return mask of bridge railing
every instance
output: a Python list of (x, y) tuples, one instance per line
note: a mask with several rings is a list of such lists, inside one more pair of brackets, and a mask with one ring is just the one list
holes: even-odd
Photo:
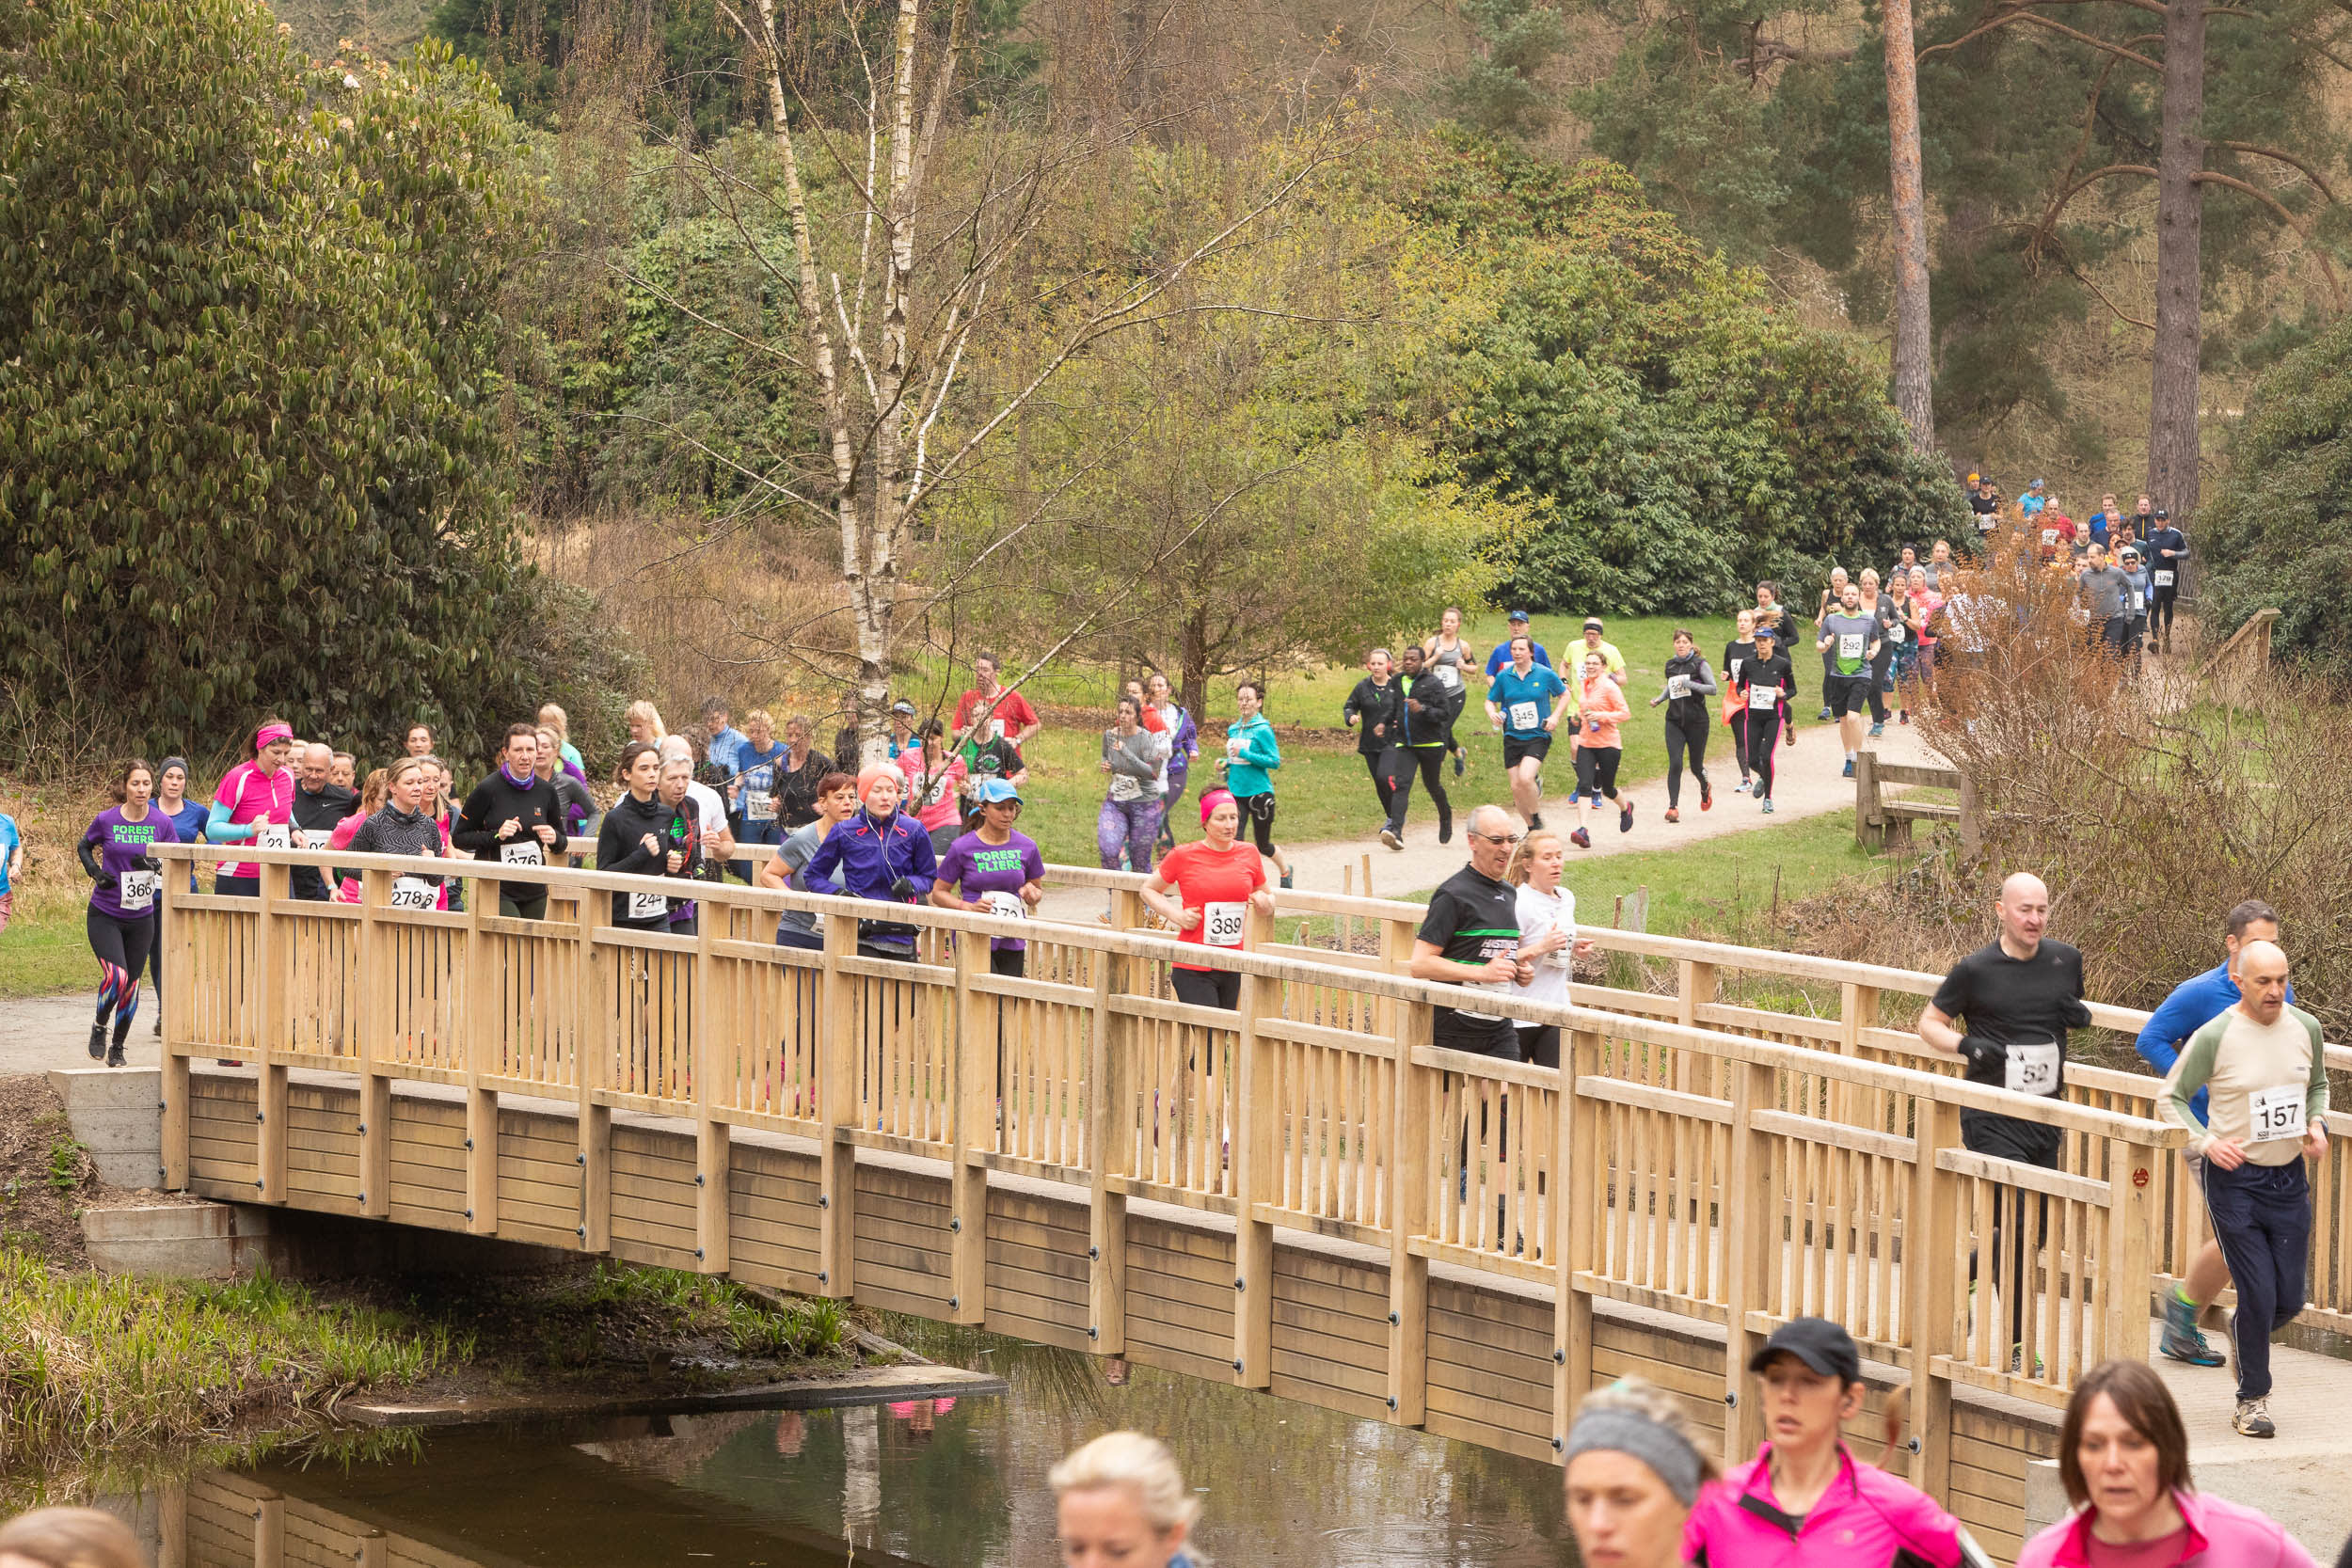
[[(817, 1145), (818, 1256), (791, 1287), (843, 1297), (891, 1268), (853, 1253), (856, 1151), (945, 1162), (957, 1214), (982, 1214), (992, 1170), (1081, 1187), (1089, 1195), (1089, 1333), (1104, 1353), (1125, 1344), (1127, 1204), (1154, 1200), (1226, 1217), (1237, 1236), (1231, 1362), (1246, 1386), (1268, 1381), (1273, 1232), (1279, 1226), (1375, 1248), (1389, 1259), (1391, 1321), (1385, 1398), (1397, 1421), (1424, 1419), (1432, 1265), (1555, 1292), (1554, 1433), (1591, 1378), (1593, 1302), (1603, 1298), (1719, 1324), (1728, 1335), (1722, 1390), (1739, 1390), (1748, 1352), (1786, 1318), (1816, 1311), (1847, 1321), (1869, 1354), (1911, 1371), (1930, 1480), (1950, 1462), (1936, 1415), (1961, 1384), (2056, 1406), (2086, 1368), (2109, 1354), (2145, 1354), (2150, 1278), (2166, 1241), (2163, 1185), (2184, 1134), (2151, 1118), (2121, 1074), (2078, 1077), (2066, 1101), (2016, 1097), (1915, 1066), (1916, 1040), (1876, 1025), (1876, 995), (1933, 988), (1930, 976), (1629, 933), (1590, 932), (1616, 950), (1677, 965), (1675, 993), (1578, 987), (1603, 1006), (1514, 1007), (1564, 1031), (1563, 1069), (1550, 1070), (1432, 1048), (1430, 1009), (1491, 1000), (1387, 972), (1420, 908), (1293, 895), (1285, 911), (1345, 917), (1377, 933), (1369, 952), (1339, 955), (1267, 940), (1245, 954), (1200, 949), (1143, 931), (1132, 879), (1109, 880), (1110, 924), (1059, 924), (893, 906), (922, 936), (913, 962), (859, 956), (854, 900), (583, 871), (233, 847), (165, 847), (170, 860), (261, 862), (260, 897), (201, 895), (166, 876), (166, 1179), (189, 1180), (191, 1058), (231, 1057), (260, 1071), (255, 1197), (287, 1200), (288, 1071), (321, 1069), (359, 1078), (358, 1212), (386, 1216), (404, 1175), (389, 1164), (389, 1085), (400, 1079), (456, 1086), (468, 1104), (463, 1179), (467, 1227), (493, 1233), (505, 1214), (575, 1231), (583, 1250), (605, 1250), (639, 1175), (611, 1140), (614, 1110), (686, 1118), (696, 1129), (695, 1228), (678, 1246), (723, 1272), (742, 1224), (730, 1206), (728, 1140), (736, 1128), (785, 1133)], [(499, 1179), (500, 1098), (566, 1100), (578, 1108), (583, 1191), (550, 1195)], [(1993, 1110), (2060, 1129), (2069, 1164), (2049, 1172), (1964, 1151), (1959, 1114)], [(1707, 1000), (1733, 966), (1840, 986), (1840, 1016), (1813, 1019)], [(660, 892), (702, 901), (693, 936), (613, 927), (609, 895)], [(950, 1314), (983, 1321), (986, 1227), (961, 1225), (950, 1242)], [(1242, 974), (1240, 1006), (1232, 1012), (1175, 1002), (1166, 974), (1176, 958)], [(291, 899), (288, 868), (334, 863), (361, 871), (357, 905)], [(466, 913), (413, 907), (400, 879), (422, 873), (467, 879)], [(558, 919), (496, 915), (495, 881), (548, 884)], [(827, 912), (821, 954), (768, 941), (783, 909)], [(2021, 1204), (2041, 1244), (2019, 1264), (1994, 1238)], [(993, 974), (987, 938), (1028, 940), (1027, 975)], [(1726, 1426), (1734, 1452), (1757, 1435), (1753, 1400)]]

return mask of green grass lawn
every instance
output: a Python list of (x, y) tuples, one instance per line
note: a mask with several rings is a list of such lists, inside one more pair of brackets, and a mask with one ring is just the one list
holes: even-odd
[(0, 999), (48, 995), (86, 988), (95, 990), (99, 974), (84, 930), (83, 906), (59, 897), (46, 895), (29, 902), (20, 895), (16, 915), (5, 931), (0, 931)]

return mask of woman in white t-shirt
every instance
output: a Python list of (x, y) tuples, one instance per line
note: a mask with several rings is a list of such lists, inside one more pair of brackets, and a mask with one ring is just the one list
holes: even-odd
[[(1518, 957), (1533, 962), (1533, 977), (1513, 987), (1517, 995), (1530, 1001), (1564, 1006), (1568, 1005), (1571, 958), (1593, 951), (1593, 941), (1576, 938), (1574, 895), (1560, 884), (1565, 858), (1565, 841), (1555, 832), (1537, 829), (1519, 844), (1505, 876), (1517, 887), (1517, 917), (1520, 934)], [(1559, 1065), (1559, 1031), (1556, 1025), (1523, 1023), (1517, 1025), (1522, 1061), (1557, 1069)]]

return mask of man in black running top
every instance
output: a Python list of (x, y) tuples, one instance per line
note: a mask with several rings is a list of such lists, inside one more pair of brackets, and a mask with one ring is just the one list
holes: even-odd
[[(1954, 966), (1919, 1019), (1917, 1033), (1929, 1049), (1964, 1061), (1967, 1081), (2054, 1100), (2062, 1090), (2068, 1031), (2090, 1026), (2092, 1018), (2083, 1000), (2083, 970), (2080, 950), (2046, 938), (2050, 896), (2040, 878), (2021, 871), (2005, 879), (1994, 906), (1998, 936)], [(2051, 1169), (2058, 1167), (2061, 1134), (2055, 1125), (1984, 1111), (1964, 1110), (1961, 1118), (1964, 1148), (1975, 1152)], [(2009, 1295), (2011, 1343), (2020, 1340), (2024, 1302), (2032, 1292), (2016, 1282), (2029, 1280), (2023, 1223), (2012, 1223), (2004, 1291)], [(2001, 1226), (2001, 1197), (2009, 1197), (2014, 1215), (2022, 1212), (2023, 1192), (1996, 1195), (1994, 1225)], [(2035, 1204), (2046, 1222), (2046, 1197)]]
[(1408, 974), (1416, 979), (1482, 987), (1495, 993), (1494, 1011), (1439, 1006), (1432, 1010), (1432, 1043), (1438, 1048), (1518, 1059), (1518, 1031), (1508, 1010), (1514, 985), (1533, 978), (1533, 965), (1517, 959), (1519, 936), (1516, 888), (1504, 879), (1511, 854), (1522, 836), (1508, 814), (1500, 806), (1486, 803), (1473, 809), (1467, 819), (1470, 863), (1436, 891), (1416, 938)]

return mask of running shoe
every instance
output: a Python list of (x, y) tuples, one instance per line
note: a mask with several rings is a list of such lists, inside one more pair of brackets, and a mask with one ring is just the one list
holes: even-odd
[(1711, 787), (1708, 782), (1702, 779), (1700, 784), (1701, 808), (1702, 812), (1711, 810), (1712, 800)]
[(106, 1025), (101, 1022), (92, 1024), (87, 1044), (88, 1053), (91, 1059), (103, 1061), (107, 1052)]
[(1541, 830), (1545, 826), (1540, 812), (1530, 816), (1529, 823), (1531, 831)]
[(1817, 715), (1817, 721), (1828, 721), (1834, 717), (1832, 709), (1825, 705)]
[(1868, 735), (1872, 737), (1881, 737), (1883, 734), (1885, 725), (1883, 720), (1872, 723), (1868, 730)]
[(2164, 1302), (2164, 1328), (2159, 1347), (2164, 1355), (2192, 1366), (2217, 1368), (2225, 1364), (2225, 1357), (2214, 1350), (2196, 1323), (2197, 1309), (2193, 1304), (2183, 1299), (2176, 1289), (2169, 1291)]
[(1400, 835), (1392, 829), (1385, 826), (1381, 829), (1378, 837), (1385, 847), (1393, 851), (1401, 851), (1404, 847)]
[(1765, 797), (1761, 803), (1762, 812), (1769, 815), (1774, 813), (1774, 806), (1771, 798)]
[(1906, 709), (1899, 712), (1899, 721), (1901, 725), (1908, 726), (1911, 722), (1911, 717)]
[(2253, 1438), (2267, 1439), (2276, 1437), (2276, 1427), (2267, 1411), (2267, 1397), (2253, 1399), (2240, 1399), (2235, 1404), (2233, 1421), (2233, 1428), (2238, 1434)]
[(1453, 764), (1454, 774), (1458, 778), (1464, 776), (1466, 768), (1466, 752), (1458, 750), (1454, 753)]
[(1633, 827), (1634, 810), (1631, 802), (1628, 801), (1621, 804), (1620, 830), (1621, 833), (1629, 832)]
[(121, 1068), (127, 1066), (127, 1056), (124, 1044), (119, 1041), (111, 1044), (104, 1058), (106, 1066), (110, 1068)]
[(1855, 768), (1853, 759), (1850, 757), (1844, 763), (1842, 777), (1851, 778), (1854, 776)]
[(1743, 775), (1736, 788), (1736, 793), (1747, 794), (1752, 791), (1753, 782), (1751, 778)]
[(1584, 829), (1580, 827), (1569, 835), (1571, 843), (1580, 847), (1586, 848), (1591, 848), (1591, 841), (1588, 832)]
[(1678, 809), (1674, 807), (1668, 807), (1664, 814), (1664, 820), (1671, 824), (1680, 822)]

